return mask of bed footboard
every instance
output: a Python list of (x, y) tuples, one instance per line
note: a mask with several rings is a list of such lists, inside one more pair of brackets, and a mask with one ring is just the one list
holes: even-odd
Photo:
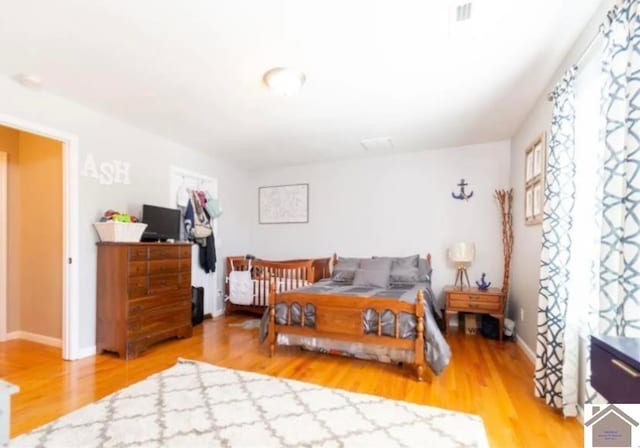
[[(425, 324), (424, 319), (424, 292), (419, 290), (414, 304), (404, 302), (397, 300), (360, 297), (341, 295), (324, 295), (292, 291), (277, 294), (275, 282), (270, 283), (269, 305), (269, 329), (268, 336), (270, 357), (275, 354), (278, 332), (345, 341), (367, 343), (414, 351), (414, 369), (418, 381), (423, 381), (425, 372), (424, 339)], [(400, 338), (399, 317), (400, 313), (407, 313), (415, 316), (416, 326), (416, 339)], [(363, 323), (364, 313), (368, 310), (374, 310), (378, 317), (377, 334), (366, 333)], [(384, 311), (390, 311), (395, 317), (395, 330), (392, 336), (382, 334), (382, 316)], [(305, 321), (305, 312), (301, 312), (298, 320), (293, 320), (291, 310), (295, 304), (303, 310), (310, 306), (315, 308), (315, 320), (312, 325)], [(286, 324), (281, 325), (276, 322), (276, 304), (286, 304), (287, 309)]]

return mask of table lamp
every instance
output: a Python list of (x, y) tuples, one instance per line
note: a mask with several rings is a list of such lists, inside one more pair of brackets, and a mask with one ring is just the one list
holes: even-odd
[(464, 285), (463, 279), (466, 279), (467, 285), (470, 289), (470, 284), (466, 267), (466, 265), (472, 263), (475, 257), (475, 244), (470, 242), (458, 242), (451, 246), (448, 251), (448, 256), (451, 261), (457, 265), (457, 272), (454, 287), (459, 285), (459, 289), (463, 289)]

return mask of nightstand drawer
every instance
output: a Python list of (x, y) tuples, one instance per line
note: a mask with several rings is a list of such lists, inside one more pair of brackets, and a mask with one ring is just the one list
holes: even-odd
[(448, 296), (450, 300), (462, 301), (479, 302), (477, 301), (486, 302), (490, 302), (501, 303), (501, 296), (497, 295), (490, 295), (467, 293), (449, 293)]
[(455, 310), (467, 311), (490, 312), (501, 312), (501, 303), (494, 301), (493, 302), (464, 300), (458, 300), (450, 299), (448, 304), (448, 308)]

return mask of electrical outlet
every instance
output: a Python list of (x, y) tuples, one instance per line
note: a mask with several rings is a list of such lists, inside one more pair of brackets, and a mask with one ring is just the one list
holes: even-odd
[(522, 308), (520, 308), (520, 321), (524, 321), (524, 309)]

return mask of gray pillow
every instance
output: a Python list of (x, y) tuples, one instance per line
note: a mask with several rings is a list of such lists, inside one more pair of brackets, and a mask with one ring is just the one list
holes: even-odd
[(333, 269), (332, 275), (332, 279), (334, 282), (345, 283), (351, 283), (354, 278), (356, 270), (357, 270), (362, 259), (358, 258), (352, 258), (340, 257), (337, 262)]
[(419, 262), (420, 258), (418, 254), (406, 257), (374, 257), (374, 259), (380, 259), (391, 260), (392, 264), (391, 265), (390, 282), (395, 284), (398, 283), (411, 283), (420, 281)]
[(353, 281), (353, 285), (383, 288), (388, 288), (389, 284), (391, 268), (392, 263), (390, 259), (385, 259), (380, 258), (376, 259), (367, 259), (361, 261), (359, 267), (356, 271)]

